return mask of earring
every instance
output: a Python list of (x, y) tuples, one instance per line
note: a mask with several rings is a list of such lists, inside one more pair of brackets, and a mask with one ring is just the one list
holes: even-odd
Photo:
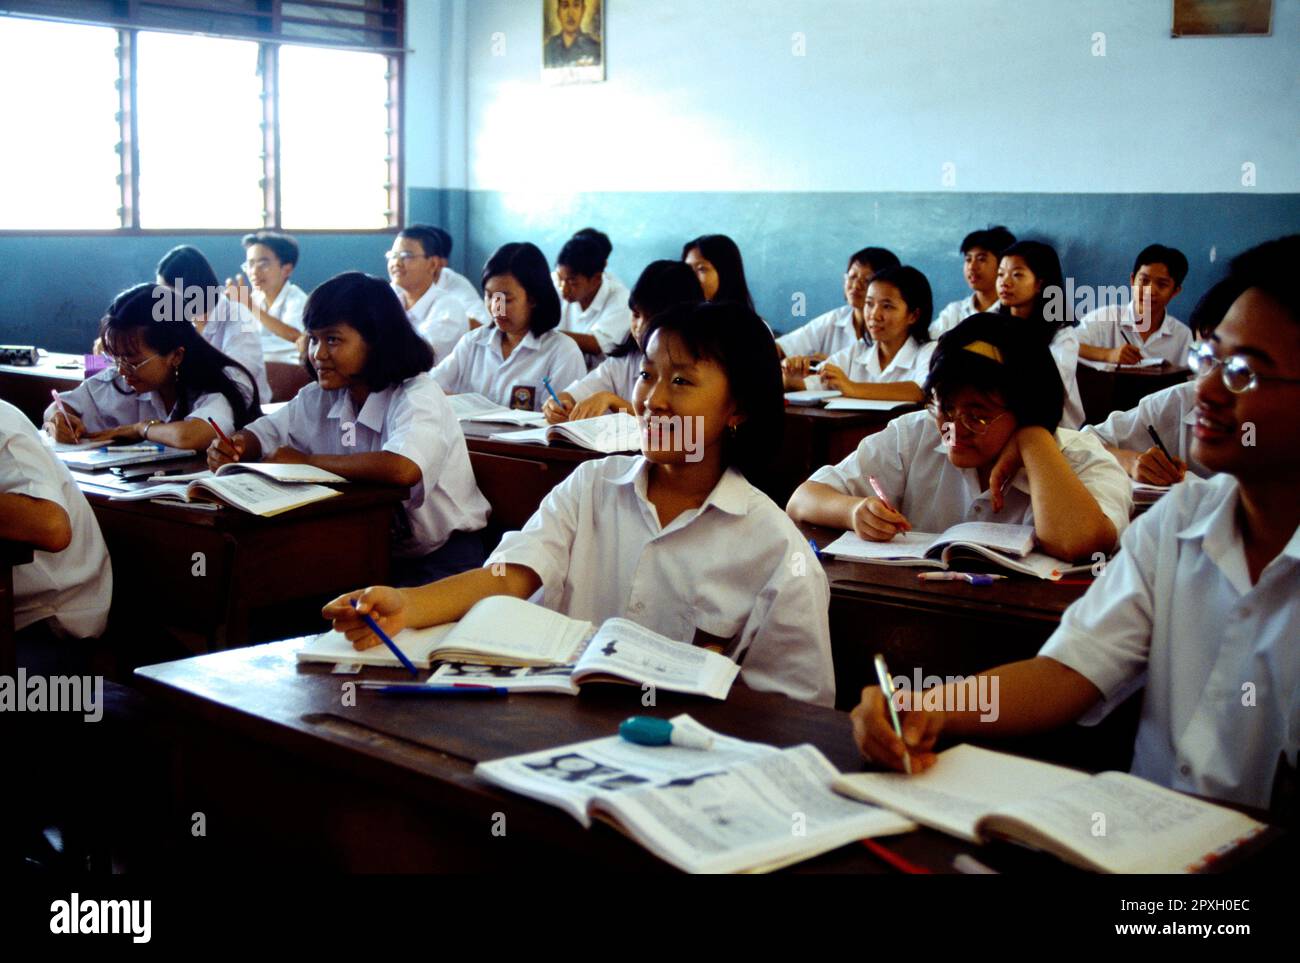
[(730, 438), (735, 439), (738, 433), (738, 426), (735, 422), (728, 425), (728, 433)]

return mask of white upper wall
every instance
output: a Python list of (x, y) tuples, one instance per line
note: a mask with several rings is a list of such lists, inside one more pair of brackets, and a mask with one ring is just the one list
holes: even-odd
[[(418, 32), (460, 18), (464, 34), (447, 33), (446, 63), (439, 97), (449, 139), (462, 138), (465, 156), (438, 139), (438, 124), (411, 135), (427, 105), (407, 87), (408, 185), (537, 192), (673, 190), (1060, 192), (1300, 192), (1296, 122), (1300, 96), (1300, 0), (1275, 0), (1272, 37), (1170, 39), (1171, 0), (641, 0), (606, 0), (606, 83), (565, 87), (541, 86), (541, 0), (411, 0), (411, 43), (420, 58), (430, 40)], [(1255, 164), (1256, 186), (1242, 186), (1244, 163)], [(956, 184), (943, 180), (948, 163)]]

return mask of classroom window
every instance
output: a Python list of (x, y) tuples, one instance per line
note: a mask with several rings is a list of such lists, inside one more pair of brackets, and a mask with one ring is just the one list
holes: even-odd
[(390, 191), (393, 177), (390, 168), (390, 58), (381, 54), (287, 45), (280, 48), (278, 66), (281, 224), (287, 229), (338, 228), (383, 229), (391, 224)]
[(120, 226), (118, 93), (115, 87), (119, 74), (117, 29), (0, 18), (0, 124), (8, 146), (0, 155), (0, 229), (112, 229)]

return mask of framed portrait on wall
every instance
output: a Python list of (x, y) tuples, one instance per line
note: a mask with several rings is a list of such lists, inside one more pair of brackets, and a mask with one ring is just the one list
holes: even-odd
[(1171, 33), (1172, 37), (1209, 36), (1268, 36), (1271, 32), (1271, 17), (1273, 0), (1173, 0), (1173, 25)]
[(544, 83), (556, 84), (599, 82), (605, 80), (604, 55), (604, 0), (541, 0), (543, 9), (542, 76)]

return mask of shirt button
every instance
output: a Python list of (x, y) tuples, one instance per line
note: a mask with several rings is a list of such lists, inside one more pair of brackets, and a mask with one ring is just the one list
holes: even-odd
[(1185, 777), (1190, 776), (1192, 770), (1190, 766), (1186, 764), (1179, 765), (1179, 773)]
[(645, 607), (643, 602), (637, 601), (630, 605), (629, 609), (632, 613), (639, 614), (643, 612)]

